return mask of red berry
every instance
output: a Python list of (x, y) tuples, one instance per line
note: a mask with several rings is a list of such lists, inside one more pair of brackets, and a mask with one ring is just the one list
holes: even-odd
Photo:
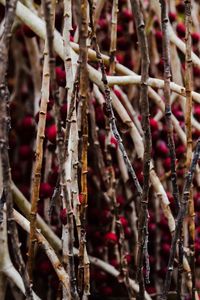
[(161, 60), (157, 63), (157, 67), (158, 69), (162, 74), (164, 71), (164, 63), (163, 59), (159, 59)]
[[(199, 241), (197, 242), (195, 242), (195, 252), (199, 254), (200, 250), (200, 245)], [(197, 231), (199, 234), (199, 228), (198, 226)]]
[(118, 24), (117, 25), (117, 36), (119, 36), (123, 35), (124, 31), (124, 29), (122, 25)]
[(51, 126), (47, 128), (46, 133), (47, 138), (51, 143), (55, 144), (56, 142), (57, 128), (55, 124), (51, 125)]
[(200, 107), (198, 106), (197, 105), (194, 109), (194, 115), (197, 120), (200, 121)]
[(162, 254), (164, 255), (169, 254), (170, 250), (170, 244), (166, 243), (163, 243), (161, 247)]
[(162, 43), (162, 35), (163, 37), (162, 31), (156, 31), (155, 34), (156, 41), (158, 44)]
[(60, 213), (60, 219), (62, 224), (65, 225), (67, 224), (67, 209), (65, 208), (61, 210)]
[(156, 288), (152, 286), (147, 286), (146, 290), (147, 289), (148, 294), (153, 295), (151, 294), (156, 294)]
[(124, 228), (125, 238), (129, 239), (132, 235), (132, 231), (130, 227), (126, 226), (128, 227)]
[(156, 149), (157, 153), (162, 156), (165, 157), (169, 154), (169, 150), (167, 145), (164, 141), (160, 140), (157, 142)]
[(19, 158), (22, 160), (27, 160), (32, 159), (33, 155), (33, 152), (32, 148), (28, 145), (21, 145), (19, 148)]
[(64, 87), (66, 86), (66, 75), (64, 69), (63, 71), (61, 67), (56, 67), (56, 79), (59, 86)]
[(177, 14), (174, 12), (169, 12), (169, 19), (171, 23), (175, 22), (177, 18)]
[(45, 182), (42, 182), (40, 185), (40, 198), (44, 199), (46, 198), (50, 198), (52, 196), (53, 190), (49, 183)]
[(155, 119), (151, 118), (150, 119), (150, 126), (152, 131), (158, 131), (159, 128), (158, 123)]
[(193, 45), (194, 45), (198, 43), (200, 39), (200, 34), (198, 32), (194, 32), (191, 34)]
[(198, 66), (194, 66), (193, 69), (193, 75), (196, 77), (200, 76), (200, 68)]
[(156, 224), (154, 223), (149, 223), (148, 226), (150, 234), (156, 233), (155, 232), (156, 228)]
[(105, 239), (106, 243), (112, 244), (116, 244), (118, 240), (118, 239), (117, 235), (113, 232), (109, 232), (105, 234)]
[(118, 195), (116, 198), (117, 203), (122, 206), (123, 205), (125, 204), (125, 199), (123, 195)]
[(178, 120), (180, 121), (184, 121), (184, 114), (182, 110), (180, 109), (175, 109), (174, 108), (173, 113)]
[(179, 2), (176, 6), (177, 11), (182, 14), (185, 12), (185, 6), (183, 2)]
[(171, 167), (171, 159), (172, 158), (168, 157), (164, 159), (163, 164), (164, 167), (167, 172), (170, 171)]
[(183, 157), (184, 154), (186, 150), (184, 145), (181, 145), (177, 147), (176, 150), (176, 155), (178, 159), (182, 157)]
[(128, 22), (132, 20), (133, 20), (133, 16), (132, 11), (128, 9), (124, 9), (122, 12), (122, 16), (124, 20)]
[(35, 127), (35, 122), (33, 117), (31, 116), (26, 116), (22, 119), (21, 123), (21, 127), (22, 127), (27, 130), (28, 129), (36, 128)]
[(119, 267), (119, 263), (116, 258), (114, 258), (109, 261), (109, 262), (113, 267), (118, 268)]
[(118, 143), (117, 139), (113, 136), (111, 136), (110, 141), (111, 148), (112, 147), (116, 149), (118, 148)]
[(99, 19), (98, 24), (101, 30), (107, 30), (108, 26), (108, 23), (106, 19)]
[(119, 218), (121, 223), (124, 228), (126, 228), (128, 226), (128, 222), (126, 218), (124, 216), (120, 216)]
[(126, 257), (127, 263), (130, 264), (132, 260), (132, 256), (129, 254), (127, 254)]
[(184, 23), (179, 23), (178, 25), (177, 23), (176, 31), (177, 29), (177, 33), (180, 38), (184, 38), (185, 37), (185, 33), (186, 31)]

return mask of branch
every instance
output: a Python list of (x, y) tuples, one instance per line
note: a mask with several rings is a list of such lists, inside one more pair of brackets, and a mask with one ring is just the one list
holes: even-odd
[(80, 219), (81, 223), (80, 230), (79, 253), (78, 280), (79, 294), (87, 297), (90, 293), (90, 272), (89, 263), (86, 246), (86, 214), (88, 202), (87, 178), (88, 166), (88, 116), (89, 88), (89, 79), (87, 63), (88, 57), (87, 41), (88, 37), (88, 0), (81, 0), (79, 7), (80, 12), (79, 33), (79, 40), (80, 50), (79, 54), (80, 70), (80, 79), (79, 83), (80, 85), (79, 90), (80, 98), (82, 105), (81, 117), (82, 135), (82, 141), (81, 160), (82, 164), (81, 173), (81, 191), (82, 199), (80, 209)]
[(38, 205), (41, 176), (41, 172), (43, 159), (43, 147), (45, 135), (46, 118), (47, 112), (47, 104), (49, 100), (50, 77), (49, 72), (49, 67), (48, 63), (49, 61), (49, 57), (47, 43), (47, 39), (45, 40), (44, 57), (43, 72), (42, 79), (41, 98), (41, 102), (39, 112), (39, 117), (37, 133), (36, 140), (36, 157), (32, 182), (31, 189), (31, 201), (30, 236), (29, 244), (28, 259), (28, 269), (31, 282), (32, 280), (33, 265), (34, 257), (34, 248), (36, 240), (35, 238), (36, 224), (36, 217)]
[(171, 77), (170, 66), (171, 63), (170, 58), (170, 44), (168, 32), (169, 19), (168, 18), (168, 9), (167, 2), (164, 0), (160, 0), (161, 6), (161, 18), (162, 24), (163, 42), (162, 47), (163, 51), (164, 69), (164, 86), (165, 108), (165, 117), (167, 130), (168, 144), (170, 154), (171, 162), (171, 179), (173, 191), (173, 195), (176, 207), (176, 212), (178, 212), (179, 206), (179, 192), (177, 183), (176, 164), (176, 156), (174, 139), (173, 134), (173, 127), (171, 118), (171, 114), (170, 91), (170, 81)]
[[(192, 26), (192, 18), (191, 14), (192, 6), (190, 0), (185, 0), (185, 19), (186, 31), (185, 40), (186, 44), (185, 67), (186, 67), (185, 72), (185, 79), (186, 101), (185, 123), (186, 129), (187, 144), (186, 161), (186, 169), (188, 170), (191, 163), (192, 157), (192, 151), (193, 147), (192, 138), (192, 126), (191, 122), (192, 108), (192, 61), (191, 57), (192, 49), (192, 40), (191, 36)], [(195, 293), (196, 289), (195, 288), (196, 284), (195, 269), (195, 223), (194, 216), (195, 218), (194, 205), (193, 194), (193, 190), (191, 187), (189, 198), (189, 205), (188, 212), (189, 218), (188, 222), (189, 228), (189, 239), (190, 257), (190, 261), (192, 280), (192, 298), (195, 299)]]
[(145, 26), (142, 12), (141, 11), (140, 2), (138, 1), (131, 0), (132, 10), (134, 17), (141, 56), (141, 77), (140, 100), (140, 108), (142, 116), (142, 127), (144, 134), (143, 141), (144, 145), (143, 166), (143, 172), (144, 176), (143, 185), (143, 191), (140, 205), (140, 209), (138, 229), (138, 242), (137, 265), (137, 278), (139, 282), (140, 289), (138, 299), (143, 299), (145, 290), (143, 270), (143, 261), (145, 256), (146, 266), (146, 282), (149, 283), (149, 261), (147, 245), (148, 245), (148, 211), (149, 189), (150, 169), (150, 165), (152, 145), (149, 116), (148, 86), (147, 83), (149, 75), (149, 66), (150, 62), (147, 38), (145, 31)]
[[(40, 230), (42, 235), (45, 235), (45, 237), (56, 252), (59, 252), (62, 248), (62, 244), (60, 239), (55, 235), (51, 229), (44, 221), (40, 216), (37, 216), (37, 225)], [(12, 188), (15, 202), (20, 209), (26, 216), (28, 219), (30, 216), (30, 204), (28, 201), (13, 183)], [(89, 256), (90, 262), (96, 266), (97, 266), (106, 272), (117, 278), (119, 276), (120, 272), (115, 269), (114, 267), (107, 263), (95, 257)], [(129, 278), (131, 286), (137, 293), (139, 290), (139, 288), (135, 281)], [(151, 297), (145, 291), (145, 299), (147, 300), (151, 300)], [(75, 255), (78, 255), (78, 249), (74, 248), (74, 251)], [(26, 225), (28, 221), (26, 219)]]
[(172, 240), (170, 252), (170, 255), (168, 263), (168, 268), (165, 279), (164, 285), (163, 292), (160, 299), (162, 300), (166, 300), (170, 288), (171, 280), (173, 269), (174, 261), (176, 250), (177, 242), (180, 237), (181, 230), (185, 216), (187, 212), (188, 201), (194, 172), (196, 167), (196, 165), (199, 159), (200, 151), (200, 138), (197, 142), (196, 148), (194, 152), (193, 158), (188, 172), (186, 177), (185, 180), (182, 197), (181, 202), (181, 204), (177, 218), (176, 223), (175, 231)]
[[(62, 283), (68, 292), (68, 295), (70, 295), (70, 283), (68, 274), (65, 271), (63, 267), (53, 249), (48, 242), (41, 233), (37, 230), (36, 231), (35, 236), (38, 241), (38, 243), (43, 249), (51, 262), (54, 269), (59, 279)], [(30, 225), (27, 219), (25, 218), (15, 210), (14, 211), (14, 216), (15, 220), (25, 231), (30, 232)]]
[(2, 176), (1, 181), (1, 185), (3, 182), (3, 193), (0, 197), (3, 198), (4, 196), (7, 206), (7, 212), (8, 232), (10, 235), (14, 258), (16, 264), (23, 279), (25, 287), (27, 299), (33, 299), (31, 287), (29, 283), (28, 275), (26, 271), (24, 262), (21, 253), (20, 249), (20, 245), (18, 233), (15, 221), (13, 219), (13, 201), (11, 187), (11, 173), (9, 157), (8, 148), (8, 141), (10, 126), (9, 105), (9, 93), (7, 85), (7, 67), (9, 59), (9, 50), (11, 38), (11, 31), (15, 16), (17, 0), (12, 1), (7, 1), (6, 5), (6, 9), (4, 29), (3, 36), (1, 40), (0, 47), (0, 66), (1, 64), (0, 73), (0, 155)]

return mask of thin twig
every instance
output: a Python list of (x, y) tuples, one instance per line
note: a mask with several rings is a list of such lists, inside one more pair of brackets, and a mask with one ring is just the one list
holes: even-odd
[(168, 32), (168, 25), (169, 21), (168, 16), (168, 8), (167, 1), (163, 0), (160, 0), (161, 6), (161, 19), (162, 23), (163, 43), (162, 47), (163, 49), (164, 71), (164, 85), (165, 107), (165, 117), (167, 130), (168, 144), (170, 154), (171, 162), (171, 178), (173, 191), (173, 195), (176, 207), (176, 212), (178, 212), (179, 206), (179, 192), (177, 183), (176, 164), (176, 157), (174, 140), (173, 135), (173, 127), (171, 118), (171, 114), (170, 91), (170, 81), (171, 77), (170, 64), (170, 42)]
[(49, 100), (50, 77), (49, 72), (49, 65), (48, 63), (49, 59), (47, 43), (47, 40), (45, 41), (44, 56), (43, 74), (42, 78), (41, 101), (39, 113), (39, 117), (37, 134), (36, 139), (36, 158), (34, 168), (34, 172), (32, 185), (31, 196), (31, 208), (30, 231), (29, 249), (28, 254), (28, 269), (31, 282), (32, 280), (33, 267), (34, 257), (34, 248), (36, 240), (35, 238), (36, 224), (36, 220), (37, 210), (39, 198), (39, 193), (41, 177), (41, 173), (43, 158), (43, 144), (45, 136), (46, 117), (47, 111), (47, 104)]
[(110, 52), (110, 68), (109, 72), (110, 74), (114, 74), (115, 72), (115, 56), (116, 52), (117, 34), (117, 25), (118, 7), (118, 0), (113, 0), (112, 8), (111, 23), (111, 35)]
[(175, 231), (172, 240), (170, 252), (170, 255), (168, 263), (168, 267), (165, 279), (163, 291), (160, 299), (162, 300), (166, 300), (170, 288), (172, 273), (173, 271), (174, 261), (176, 250), (178, 240), (180, 237), (181, 230), (185, 216), (187, 212), (188, 202), (193, 176), (197, 163), (199, 159), (200, 151), (200, 138), (197, 142), (196, 148), (194, 152), (192, 161), (191, 162), (189, 170), (187, 173), (185, 180), (182, 197), (181, 202), (181, 204), (177, 218), (176, 223)]
[[(62, 244), (61, 240), (57, 237), (50, 227), (46, 224), (42, 218), (38, 215), (37, 218), (37, 227), (42, 230), (41, 231), (41, 232), (48, 241), (51, 246), (58, 253), (62, 248)], [(12, 188), (15, 202), (20, 209), (23, 213), (29, 220), (30, 216), (30, 204), (28, 201), (13, 183)], [(107, 263), (95, 257), (89, 256), (90, 261), (93, 265), (97, 266), (101, 269), (108, 273), (117, 278), (119, 276), (120, 272), (115, 269), (114, 267)], [(139, 288), (135, 281), (129, 278), (131, 287), (135, 292), (139, 292)], [(148, 293), (145, 293), (145, 299), (147, 300), (151, 300), (151, 298)], [(78, 255), (78, 249), (74, 248), (74, 251), (75, 255)]]
[(70, 201), (69, 192), (66, 182), (65, 160), (64, 153), (64, 140), (62, 131), (62, 127), (60, 111), (59, 91), (58, 86), (56, 81), (55, 64), (54, 50), (53, 46), (54, 42), (54, 24), (55, 4), (51, 6), (51, 1), (47, 0), (44, 0), (43, 6), (46, 24), (47, 35), (49, 54), (49, 64), (51, 84), (52, 95), (55, 102), (55, 113), (57, 129), (57, 136), (58, 156), (60, 171), (60, 183), (63, 200), (66, 206), (67, 212), (68, 239), (68, 260), (66, 268), (70, 278), (70, 295), (67, 289), (63, 292), (66, 293), (69, 298), (77, 299), (76, 279), (75, 274), (74, 259), (73, 248), (74, 234), (73, 217), (73, 213)]
[[(185, 120), (186, 130), (187, 143), (186, 162), (186, 168), (188, 171), (192, 158), (192, 126), (191, 122), (192, 106), (192, 61), (191, 57), (192, 49), (192, 37), (191, 39), (192, 24), (191, 9), (192, 9), (190, 0), (185, 0), (185, 16), (186, 34), (185, 39), (186, 45), (185, 68), (186, 66), (185, 73), (185, 79), (186, 101), (186, 108), (185, 112), (186, 116)], [(192, 299), (195, 299), (195, 284), (196, 280), (195, 273), (195, 249), (194, 245), (195, 237), (194, 206), (193, 195), (193, 191), (191, 187), (189, 198), (189, 207), (188, 211), (189, 217), (188, 223), (189, 227), (189, 237), (190, 257), (190, 261), (192, 280)]]
[(152, 145), (149, 118), (149, 110), (148, 91), (148, 87), (147, 82), (149, 75), (149, 65), (150, 61), (149, 57), (149, 53), (145, 28), (142, 11), (141, 10), (139, 1), (131, 1), (132, 9), (136, 26), (138, 40), (141, 53), (141, 81), (140, 98), (140, 102), (142, 118), (142, 127), (144, 134), (144, 145), (143, 168), (144, 179), (143, 182), (143, 191), (140, 206), (139, 224), (138, 227), (139, 232), (137, 260), (137, 273), (140, 289), (138, 299), (143, 299), (145, 290), (144, 282), (143, 269), (143, 261), (145, 256), (146, 266), (146, 278), (147, 284), (149, 281), (149, 266), (147, 245), (148, 243), (148, 208), (149, 190), (150, 168), (151, 151)]
[[(38, 242), (38, 246), (39, 244), (44, 250), (46, 254), (51, 262), (54, 269), (59, 279), (65, 287), (65, 288), (67, 291), (68, 297), (70, 294), (70, 283), (69, 276), (65, 271), (59, 259), (51, 246), (45, 238), (39, 231), (40, 230), (36, 229), (35, 236)], [(15, 210), (14, 211), (14, 218), (15, 220), (22, 228), (28, 232), (30, 232), (30, 225), (27, 219), (22, 216), (22, 215)]]
[(87, 44), (88, 32), (88, 15), (87, 11), (88, 7), (88, 0), (81, 0), (79, 9), (80, 9), (79, 35), (80, 55), (79, 53), (80, 71), (80, 86), (79, 88), (80, 100), (82, 104), (82, 110), (81, 114), (82, 124), (82, 145), (81, 160), (82, 164), (81, 173), (81, 193), (82, 199), (80, 209), (80, 218), (81, 224), (80, 231), (79, 254), (78, 280), (79, 290), (80, 295), (82, 294), (87, 297), (90, 293), (90, 277), (89, 260), (87, 255), (86, 242), (86, 214), (88, 198), (87, 183), (88, 161), (87, 155), (88, 143), (88, 114), (89, 86), (89, 80), (87, 64), (88, 56)]
[(26, 271), (24, 262), (21, 253), (20, 248), (20, 244), (16, 224), (13, 218), (13, 202), (11, 186), (11, 174), (9, 158), (8, 149), (8, 137), (10, 126), (10, 117), (8, 113), (9, 109), (9, 93), (7, 85), (7, 73), (8, 59), (9, 49), (11, 38), (11, 31), (15, 16), (17, 1), (15, 0), (13, 1), (8, 1), (6, 7), (5, 23), (4, 32), (1, 42), (0, 47), (0, 109), (0, 141), (1, 161), (3, 180), (3, 189), (6, 202), (7, 206), (7, 212), (8, 232), (10, 235), (13, 251), (15, 262), (23, 279), (25, 287), (27, 299), (33, 299), (32, 291), (31, 287), (29, 283), (28, 275)]

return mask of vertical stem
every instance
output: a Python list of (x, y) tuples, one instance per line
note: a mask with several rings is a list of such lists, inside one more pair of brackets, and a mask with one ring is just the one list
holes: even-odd
[(180, 208), (178, 214), (176, 221), (176, 225), (174, 234), (172, 240), (169, 259), (168, 264), (168, 268), (165, 280), (162, 294), (160, 298), (162, 300), (166, 300), (167, 298), (170, 287), (172, 274), (173, 271), (174, 261), (178, 239), (180, 238), (181, 231), (183, 224), (184, 219), (187, 212), (188, 202), (191, 186), (194, 173), (199, 157), (200, 151), (200, 138), (197, 142), (196, 148), (188, 171), (185, 179), (183, 191)]
[(117, 24), (118, 6), (118, 0), (113, 0), (112, 12), (111, 27), (111, 36), (110, 53), (110, 75), (112, 75), (115, 71), (115, 56), (116, 52), (117, 34)]
[[(186, 30), (185, 41), (186, 45), (185, 66), (185, 78), (186, 100), (186, 109), (185, 113), (186, 115), (185, 119), (187, 144), (186, 161), (186, 170), (188, 170), (191, 162), (192, 156), (192, 127), (191, 123), (192, 103), (192, 58), (191, 60), (192, 45), (191, 32), (192, 28), (191, 5), (191, 0), (185, 0), (185, 20)], [(192, 282), (192, 299), (196, 298), (195, 297), (195, 246), (194, 248), (195, 234), (194, 209), (193, 194), (192, 187), (190, 191), (189, 202), (189, 240), (191, 268)]]
[(54, 36), (53, 27), (54, 29), (55, 9), (55, 1), (51, 7), (51, 0), (44, 0), (43, 5), (46, 24), (47, 36), (49, 55), (49, 64), (51, 84), (52, 95), (55, 102), (55, 115), (57, 127), (57, 138), (58, 154), (58, 158), (60, 170), (60, 183), (63, 200), (66, 206), (67, 212), (67, 227), (66, 229), (68, 232), (67, 250), (68, 260), (66, 263), (67, 272), (70, 278), (70, 293), (65, 287), (63, 290), (64, 297), (68, 299), (77, 299), (78, 295), (77, 294), (74, 261), (73, 244), (74, 240), (74, 236), (73, 213), (71, 203), (71, 198), (69, 194), (70, 192), (67, 185), (65, 165), (65, 148), (63, 135), (62, 131), (62, 127), (60, 111), (59, 91), (58, 86), (56, 81), (55, 64), (55, 60), (53, 48)]
[(80, 66), (80, 86), (79, 91), (80, 95), (80, 99), (82, 103), (82, 151), (81, 158), (82, 162), (81, 177), (81, 192), (82, 198), (80, 210), (81, 229), (80, 230), (79, 256), (79, 266), (78, 270), (79, 288), (79, 292), (85, 296), (89, 295), (90, 291), (90, 282), (89, 261), (87, 256), (86, 243), (86, 213), (88, 197), (87, 184), (88, 161), (87, 158), (88, 136), (88, 118), (87, 114), (88, 108), (89, 84), (89, 77), (87, 65), (88, 55), (87, 43), (88, 33), (88, 4), (87, 0), (80, 0), (80, 7), (81, 15), (80, 13), (79, 34), (79, 42), (80, 52), (79, 56)]
[(137, 260), (137, 274), (140, 288), (138, 298), (140, 299), (144, 299), (145, 287), (144, 287), (143, 264), (144, 256), (146, 263), (146, 281), (149, 282), (149, 263), (147, 246), (148, 242), (148, 206), (149, 190), (150, 168), (151, 149), (152, 147), (150, 126), (149, 119), (149, 113), (148, 90), (147, 81), (149, 77), (149, 54), (146, 34), (142, 11), (141, 12), (140, 2), (137, 0), (131, 0), (132, 7), (132, 11), (134, 16), (136, 27), (138, 40), (141, 53), (141, 80), (140, 101), (142, 117), (142, 126), (144, 134), (144, 148), (143, 171), (144, 177), (142, 199), (141, 197), (140, 209), (139, 224), (138, 226), (139, 234)]
[(31, 202), (30, 225), (29, 249), (28, 254), (28, 269), (31, 282), (32, 280), (33, 265), (34, 257), (34, 247), (36, 240), (35, 233), (36, 235), (36, 219), (38, 206), (39, 196), (40, 183), (41, 179), (41, 173), (43, 158), (43, 144), (45, 136), (46, 117), (47, 111), (47, 105), (49, 98), (50, 77), (49, 72), (49, 65), (48, 63), (49, 59), (47, 43), (47, 39), (45, 42), (44, 57), (43, 74), (42, 78), (41, 101), (39, 115), (38, 127), (36, 139), (36, 159), (34, 167), (34, 171), (33, 178), (31, 194)]
[(172, 112), (171, 113), (170, 92), (170, 81), (171, 77), (170, 64), (170, 42), (168, 30), (169, 19), (168, 18), (168, 10), (167, 1), (165, 0), (160, 0), (161, 6), (161, 18), (162, 24), (163, 42), (162, 46), (163, 50), (164, 70), (164, 86), (165, 108), (165, 117), (167, 129), (168, 144), (170, 153), (171, 161), (171, 178), (173, 191), (173, 195), (176, 206), (177, 212), (179, 208), (179, 192), (177, 183), (176, 166), (176, 157), (174, 140), (173, 135), (173, 128), (171, 116)]
[(15, 221), (13, 217), (13, 202), (11, 186), (11, 172), (9, 159), (8, 146), (8, 137), (10, 126), (10, 117), (8, 113), (9, 109), (9, 93), (7, 85), (7, 80), (6, 76), (9, 57), (9, 49), (11, 37), (11, 29), (14, 21), (17, 2), (16, 0), (12, 1), (6, 1), (6, 9), (4, 29), (3, 36), (1, 40), (0, 47), (0, 153), (1, 160), (3, 179), (3, 191), (7, 207), (7, 212), (8, 232), (10, 235), (13, 251), (15, 262), (23, 279), (26, 291), (26, 299), (32, 299), (32, 290), (29, 281), (25, 266), (21, 253), (20, 249), (20, 245), (17, 228)]
[[(175, 147), (173, 135), (173, 128), (171, 116), (170, 89), (170, 81), (171, 77), (170, 64), (170, 43), (168, 29), (169, 20), (168, 17), (168, 5), (166, 0), (160, 0), (161, 6), (161, 17), (162, 27), (163, 39), (162, 48), (164, 64), (164, 85), (165, 107), (165, 116), (167, 131), (168, 141), (168, 145), (170, 153), (171, 163), (171, 177), (173, 192), (174, 199), (176, 207), (176, 213), (180, 207), (179, 200), (179, 192), (177, 183), (176, 164), (176, 160)], [(178, 270), (177, 287), (178, 299), (181, 299), (182, 276), (183, 266), (183, 233), (181, 228), (181, 231), (178, 243), (179, 247), (179, 257)]]

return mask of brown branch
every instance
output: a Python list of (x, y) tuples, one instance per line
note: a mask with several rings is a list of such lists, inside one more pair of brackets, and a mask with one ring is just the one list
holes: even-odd
[(144, 145), (143, 168), (144, 179), (143, 186), (143, 191), (140, 206), (140, 210), (139, 223), (138, 227), (139, 233), (137, 260), (137, 275), (140, 287), (140, 291), (138, 297), (139, 299), (143, 299), (145, 290), (144, 284), (143, 271), (143, 260), (145, 256), (146, 262), (146, 281), (149, 282), (148, 255), (147, 245), (148, 241), (148, 205), (149, 191), (150, 169), (151, 150), (152, 146), (149, 118), (148, 88), (147, 83), (149, 76), (149, 54), (148, 49), (147, 38), (145, 32), (145, 27), (144, 23), (143, 16), (140, 6), (140, 2), (131, 0), (132, 8), (133, 13), (136, 26), (138, 40), (141, 53), (141, 79), (140, 100), (142, 119), (142, 126), (144, 134)]
[(58, 156), (60, 171), (60, 183), (64, 204), (66, 205), (67, 213), (67, 221), (68, 239), (67, 243), (68, 251), (68, 259), (66, 268), (70, 278), (70, 293), (65, 289), (64, 291), (70, 299), (77, 299), (78, 297), (76, 286), (76, 280), (74, 262), (73, 244), (74, 236), (73, 213), (69, 195), (69, 190), (66, 183), (65, 159), (64, 154), (65, 153), (64, 140), (62, 130), (60, 110), (59, 91), (58, 86), (56, 81), (55, 64), (55, 60), (53, 48), (54, 36), (54, 31), (53, 27), (54, 22), (55, 4), (51, 7), (51, 1), (47, 0), (44, 0), (43, 5), (46, 24), (47, 37), (49, 53), (49, 64), (51, 84), (52, 95), (55, 102), (55, 113), (57, 129), (57, 136)]
[[(37, 239), (38, 243), (38, 245), (42, 247), (52, 264), (53, 267), (59, 279), (62, 283), (67, 291), (68, 295), (70, 295), (70, 286), (69, 275), (65, 272), (64, 268), (59, 260), (59, 259), (51, 246), (45, 238), (39, 231), (40, 230), (36, 229), (35, 234), (35, 238)], [(14, 211), (14, 218), (15, 220), (25, 231), (30, 232), (30, 225), (27, 219), (25, 218), (19, 213), (15, 210)]]
[(174, 261), (176, 250), (178, 240), (180, 237), (181, 230), (185, 216), (187, 212), (188, 202), (193, 176), (197, 163), (199, 159), (200, 151), (200, 138), (197, 142), (196, 148), (194, 152), (193, 158), (190, 165), (189, 170), (185, 179), (185, 180), (182, 197), (181, 201), (181, 205), (177, 217), (175, 231), (172, 240), (170, 252), (170, 255), (168, 263), (168, 267), (165, 279), (164, 286), (162, 294), (160, 298), (162, 300), (166, 300), (170, 288), (172, 273), (173, 271)]
[(41, 173), (43, 158), (43, 144), (45, 136), (46, 117), (47, 111), (47, 105), (49, 98), (50, 78), (49, 71), (49, 67), (48, 63), (49, 59), (47, 44), (47, 40), (45, 41), (44, 58), (43, 72), (42, 83), (42, 91), (40, 108), (39, 113), (39, 117), (37, 134), (36, 141), (36, 158), (34, 168), (34, 172), (32, 184), (31, 195), (31, 203), (30, 236), (29, 240), (28, 263), (28, 270), (31, 282), (32, 280), (33, 265), (34, 257), (34, 248), (36, 240), (35, 236), (36, 228), (36, 219), (39, 197), (39, 193), (41, 177)]
[(0, 49), (0, 156), (2, 168), (3, 179), (3, 195), (0, 196), (5, 198), (7, 206), (7, 212), (8, 232), (10, 235), (13, 251), (15, 262), (23, 279), (25, 287), (27, 299), (33, 299), (32, 290), (29, 281), (25, 266), (21, 253), (20, 248), (20, 244), (16, 224), (13, 218), (13, 202), (11, 186), (11, 174), (9, 158), (8, 147), (8, 137), (10, 126), (10, 118), (8, 113), (9, 109), (9, 93), (7, 85), (7, 78), (6, 78), (8, 62), (9, 58), (8, 55), (11, 38), (11, 31), (15, 16), (17, 1), (16, 0), (12, 1), (8, 1), (6, 7), (4, 30), (3, 36), (1, 40)]
[[(191, 122), (192, 106), (192, 57), (191, 59), (192, 51), (192, 37), (191, 39), (192, 24), (191, 9), (192, 9), (190, 0), (185, 0), (185, 18), (186, 32), (185, 39), (186, 45), (185, 64), (186, 68), (185, 73), (185, 80), (186, 102), (186, 109), (185, 113), (186, 115), (185, 119), (186, 133), (187, 142), (186, 163), (186, 169), (188, 170), (191, 162), (192, 156), (192, 126)], [(194, 206), (193, 195), (193, 191), (191, 187), (190, 191), (189, 202), (189, 211), (188, 209), (189, 219), (188, 221), (189, 225), (189, 237), (190, 257), (190, 261), (192, 280), (192, 299), (196, 298), (195, 297), (195, 249), (194, 245), (195, 237)]]
[(168, 25), (169, 21), (168, 16), (168, 8), (167, 1), (165, 0), (160, 0), (161, 6), (161, 18), (162, 24), (163, 42), (162, 46), (163, 50), (164, 70), (164, 85), (165, 107), (165, 117), (167, 130), (168, 144), (171, 160), (171, 178), (173, 191), (173, 195), (175, 202), (177, 212), (179, 208), (179, 192), (177, 184), (176, 163), (176, 157), (174, 140), (173, 135), (173, 128), (171, 116), (172, 114), (171, 110), (170, 97), (170, 81), (171, 77), (170, 64), (170, 43), (168, 29)]
[(118, 0), (113, 0), (112, 10), (111, 27), (111, 35), (110, 52), (110, 69), (109, 71), (110, 75), (114, 74), (115, 72), (115, 56), (116, 52), (117, 34), (117, 24), (118, 6)]
[(80, 89), (79, 87), (80, 100), (82, 104), (82, 109), (81, 113), (82, 121), (82, 147), (81, 160), (82, 164), (81, 173), (81, 191), (82, 199), (80, 209), (80, 218), (81, 224), (80, 231), (79, 254), (78, 280), (79, 288), (79, 293), (85, 296), (90, 295), (90, 276), (89, 261), (87, 256), (86, 243), (86, 213), (88, 197), (87, 184), (88, 161), (87, 160), (88, 136), (88, 117), (87, 113), (88, 109), (89, 91), (89, 78), (87, 65), (88, 55), (87, 43), (88, 33), (88, 19), (87, 15), (88, 1), (86, 0), (81, 0), (79, 8), (81, 13), (80, 15), (79, 28), (79, 38), (80, 52), (79, 56), (80, 70)]

